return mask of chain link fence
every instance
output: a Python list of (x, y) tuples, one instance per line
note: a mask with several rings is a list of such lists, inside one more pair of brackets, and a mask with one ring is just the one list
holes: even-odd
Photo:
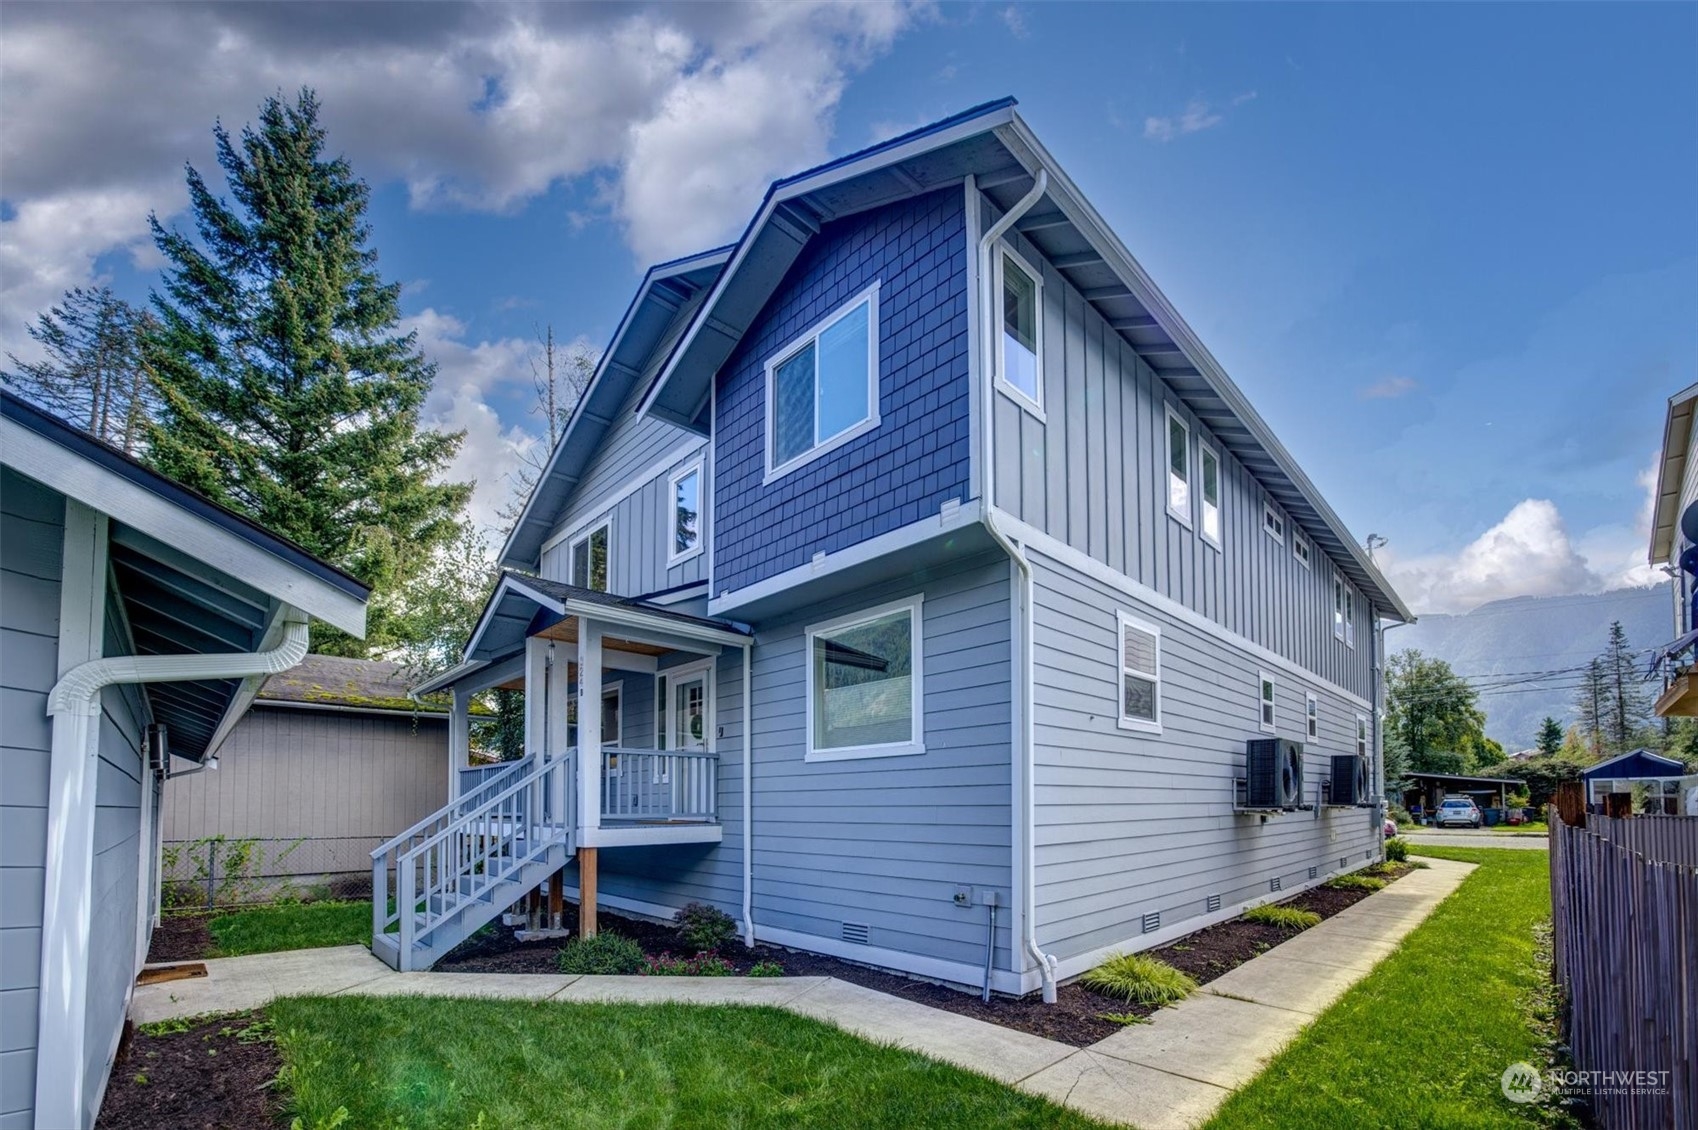
[(167, 911), (255, 905), (310, 899), (369, 899), (371, 895), (371, 852), (387, 838), (375, 835), (356, 837), (269, 839), (216, 836), (192, 840), (165, 841), (162, 845), (163, 904)]

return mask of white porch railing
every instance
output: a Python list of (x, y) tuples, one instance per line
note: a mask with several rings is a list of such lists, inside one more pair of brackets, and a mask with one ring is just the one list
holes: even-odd
[(662, 751), (604, 748), (602, 759), (602, 819), (610, 821), (639, 821), (714, 822), (717, 818), (717, 751)]

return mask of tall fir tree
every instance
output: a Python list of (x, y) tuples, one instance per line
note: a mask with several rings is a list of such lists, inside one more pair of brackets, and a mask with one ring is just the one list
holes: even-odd
[(1652, 717), (1650, 700), (1620, 620), (1612, 622), (1605, 651), (1600, 657), (1605, 677), (1604, 709), (1600, 722), (1606, 746), (1611, 753), (1624, 752), (1634, 747), (1643, 737)]
[(78, 288), (67, 291), (60, 303), (40, 315), (26, 331), (41, 349), (42, 357), (30, 362), (8, 353), (13, 369), (0, 374), (0, 380), (27, 398), (130, 455), (137, 453), (158, 403), (154, 385), (141, 354), (141, 335), (150, 324), (150, 315), (116, 296), (108, 287)]
[(1609, 679), (1602, 658), (1594, 658), (1581, 673), (1574, 700), (1577, 718), (1576, 727), (1594, 759), (1603, 753), (1608, 715)]
[(1546, 716), (1541, 723), (1536, 741), (1536, 745), (1539, 755), (1548, 757), (1555, 756), (1562, 747), (1564, 739), (1564, 731), (1560, 724), (1554, 717)]
[(158, 378), (164, 405), (149, 433), (150, 458), (162, 471), (284, 534), (373, 587), (365, 644), (329, 631), (314, 636), (315, 649), (345, 654), (385, 651), (409, 642), (404, 590), (457, 535), (472, 484), (439, 482), (465, 435), (424, 429), (421, 413), (436, 367), (418, 352), (415, 335), (398, 333), (400, 286), (382, 281), (365, 216), (370, 191), (342, 157), (327, 157), (317, 98), (307, 89), (291, 104), (275, 96), (262, 103), (257, 127), (243, 128), (238, 145), (221, 124), (215, 127), (216, 151), (234, 203), (216, 197), (191, 165), (187, 179), (199, 242), (150, 218), (154, 239), (166, 262), (162, 292), (153, 294), (159, 324), (143, 338), (144, 355)]

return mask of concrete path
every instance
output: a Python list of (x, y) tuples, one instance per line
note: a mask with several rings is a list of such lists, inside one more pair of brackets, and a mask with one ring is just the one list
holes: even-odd
[(1406, 831), (1399, 834), (1411, 844), (1473, 848), (1497, 848), (1523, 850), (1548, 850), (1548, 838), (1545, 834), (1525, 833), (1496, 833), (1463, 829), (1445, 829), (1425, 828), (1419, 831)]
[(1296, 1034), (1390, 953), (1472, 871), (1472, 865), (1430, 859), (1429, 866), (1204, 986), (1197, 995), (1084, 1050), (827, 977), (717, 978), (580, 977), (562, 974), (396, 973), (358, 946), (208, 960), (208, 977), (137, 987), (130, 1012), (137, 1022), (253, 1008), (285, 995), (419, 995), (556, 1001), (770, 1005), (820, 1019), (864, 1037), (910, 1049), (1046, 1097), (1105, 1122), (1157, 1130), (1180, 1130), (1205, 1123), (1231, 1092), (1253, 1079)]

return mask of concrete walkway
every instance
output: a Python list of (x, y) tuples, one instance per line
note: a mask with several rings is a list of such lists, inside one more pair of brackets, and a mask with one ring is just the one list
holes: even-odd
[(1207, 985), (1195, 996), (1084, 1050), (827, 977), (741, 978), (651, 978), (536, 974), (396, 973), (359, 946), (207, 960), (208, 977), (140, 986), (134, 992), (130, 1016), (137, 1022), (255, 1008), (284, 995), (417, 995), (581, 1002), (683, 1003), (775, 1006), (823, 1020), (863, 1037), (913, 1050), (1045, 1097), (1106, 1122), (1157, 1130), (1183, 1130), (1205, 1122), (1232, 1091), (1253, 1079), (1294, 1036), (1394, 949), (1472, 871), (1472, 865), (1430, 859), (1430, 869), (1414, 873)]

